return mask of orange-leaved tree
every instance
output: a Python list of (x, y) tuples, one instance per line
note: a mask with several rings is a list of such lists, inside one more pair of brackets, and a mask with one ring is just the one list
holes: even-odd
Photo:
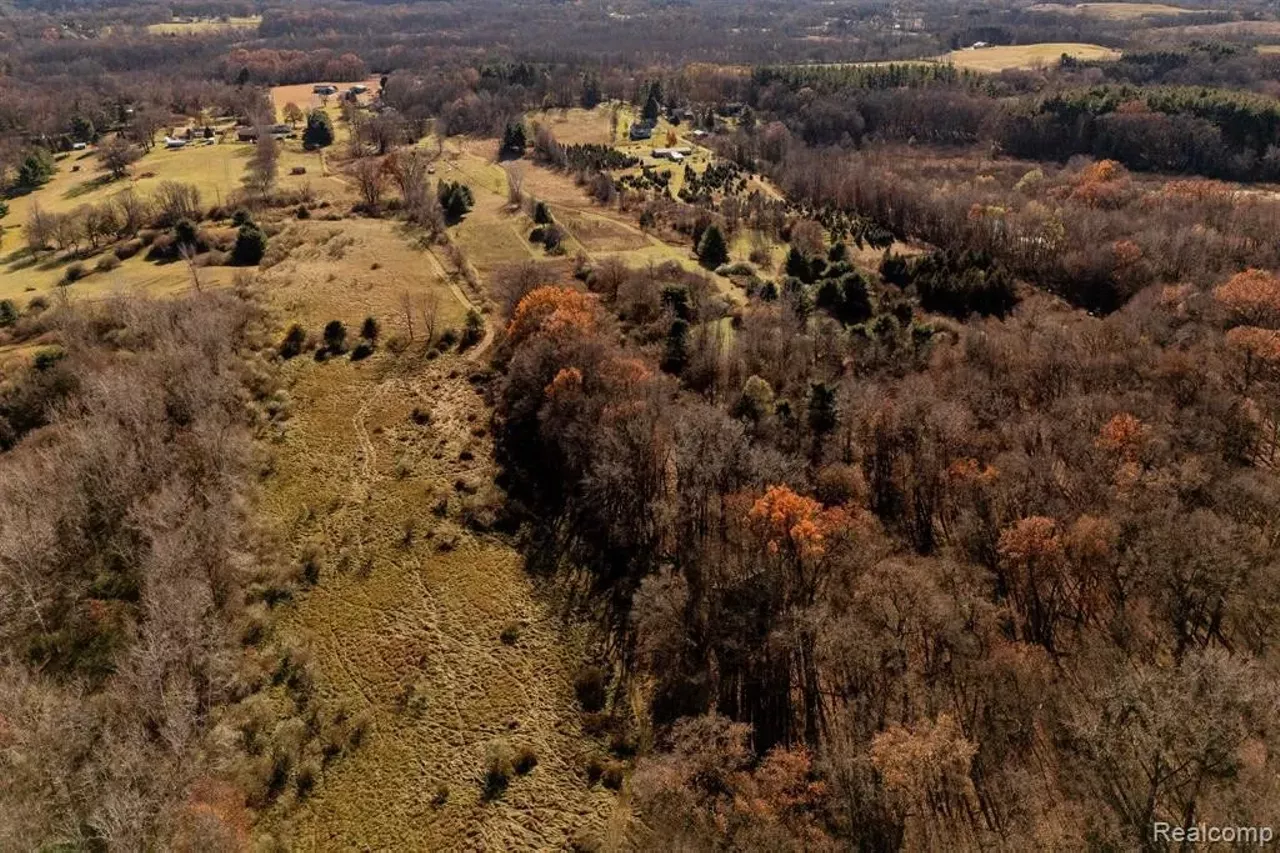
[(1231, 322), (1235, 324), (1266, 327), (1275, 325), (1280, 319), (1280, 277), (1270, 272), (1255, 268), (1251, 268), (1237, 274), (1214, 290), (1214, 298), (1228, 313)]
[(542, 286), (533, 290), (520, 300), (507, 327), (506, 332), (509, 343), (514, 346), (535, 335), (544, 335), (554, 339), (564, 340), (594, 332), (598, 328), (600, 311), (597, 298), (593, 295), (565, 287), (555, 286)]

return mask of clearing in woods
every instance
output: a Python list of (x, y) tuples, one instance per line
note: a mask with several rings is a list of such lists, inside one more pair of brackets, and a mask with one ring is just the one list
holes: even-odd
[(146, 31), (156, 34), (181, 36), (182, 35), (196, 35), (225, 30), (243, 30), (256, 29), (261, 23), (262, 17), (256, 16), (230, 16), (219, 18), (197, 19), (176, 19), (171, 21), (146, 25)]
[(1056, 65), (1064, 54), (1080, 60), (1113, 60), (1119, 58), (1120, 52), (1100, 45), (1079, 43), (1038, 43), (1040, 44), (996, 46), (955, 50), (943, 56), (942, 61), (950, 63), (960, 68), (981, 72), (997, 72), (1009, 69)]
[[(467, 379), (478, 363), (470, 353), (424, 359), (420, 343), (396, 358), (381, 350), (367, 360), (295, 358), (289, 365), (293, 416), (278, 445), (275, 469), (267, 484), (265, 506), (298, 559), (308, 548), (320, 555), (319, 582), (282, 617), (282, 631), (309, 643), (325, 697), (373, 716), (372, 732), (358, 751), (331, 766), (309, 798), (265, 814), (262, 826), (293, 837), (298, 849), (562, 849), (580, 832), (599, 838), (626, 819), (612, 794), (587, 783), (583, 762), (593, 743), (584, 737), (570, 686), (582, 648), (535, 592), (517, 551), (476, 524), (494, 503), (488, 415), (478, 390)], [(385, 335), (408, 332), (395, 307), (406, 291), (417, 306), (437, 297), (444, 325), (459, 326), (465, 310), (429, 255), (403, 242), (388, 222), (298, 223), (290, 257), (262, 274), (262, 288), (313, 331), (329, 319), (341, 318), (354, 333), (366, 311), (381, 319)], [(495, 797), (484, 796), (485, 752), (498, 742), (534, 750), (538, 764)], [(351, 269), (369, 263), (357, 279), (337, 282), (328, 274), (331, 251)], [(504, 629), (517, 634), (514, 644), (502, 641)]]
[(1071, 5), (1054, 3), (1041, 3), (1028, 7), (1028, 11), (1058, 12), (1065, 14), (1080, 14), (1116, 20), (1131, 20), (1146, 17), (1171, 16), (1195, 13), (1196, 10), (1165, 4), (1153, 3), (1097, 2)]
[[(194, 144), (172, 151), (159, 144), (133, 164), (127, 177), (114, 181), (102, 170), (95, 149), (61, 155), (56, 163), (57, 171), (47, 183), (32, 192), (9, 199), (9, 213), (0, 224), (0, 298), (9, 298), (24, 306), (32, 296), (54, 293), (71, 258), (60, 252), (58, 259), (32, 259), (25, 250), (24, 229), (34, 204), (47, 213), (65, 213), (82, 206), (99, 204), (130, 188), (148, 198), (167, 180), (197, 186), (204, 207), (222, 206), (241, 188), (253, 144), (237, 142), (228, 122), (219, 123), (217, 145)], [(304, 151), (300, 139), (281, 140), (276, 189), (285, 192), (306, 190), (318, 199), (355, 198), (351, 186), (327, 166), (329, 152)], [(126, 260), (118, 269), (108, 273), (95, 272), (72, 285), (67, 295), (73, 298), (98, 296), (121, 289), (144, 288), (153, 293), (180, 289), (189, 285), (190, 275), (182, 263), (159, 265), (144, 261), (140, 256)], [(279, 107), (293, 99), (304, 108), (320, 105), (309, 85), (274, 88), (272, 98)], [(333, 97), (327, 109), (334, 122), (336, 148), (345, 142), (350, 132)], [(229, 282), (233, 271), (226, 268), (209, 268), (201, 273), (214, 283)], [(91, 271), (98, 256), (83, 258), (83, 262)], [(366, 84), (376, 88), (377, 79)]]

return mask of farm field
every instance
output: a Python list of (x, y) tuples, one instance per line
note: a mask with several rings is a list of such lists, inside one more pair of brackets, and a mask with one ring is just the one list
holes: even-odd
[(1165, 4), (1153, 3), (1099, 2), (1097, 3), (1081, 3), (1073, 5), (1054, 3), (1041, 3), (1029, 7), (1029, 11), (1059, 12), (1066, 14), (1080, 14), (1116, 20), (1131, 20), (1149, 17), (1193, 14), (1196, 10)]
[(147, 32), (165, 35), (195, 35), (224, 30), (255, 29), (261, 24), (262, 17), (256, 16), (229, 16), (218, 18), (188, 20), (184, 19), (146, 25)]
[(975, 49), (959, 49), (944, 55), (941, 60), (967, 70), (993, 73), (1009, 69), (1056, 65), (1064, 54), (1083, 60), (1106, 60), (1119, 58), (1120, 52), (1103, 46), (1079, 43), (1040, 43), (1042, 44), (997, 46)]
[[(291, 102), (306, 110), (313, 109), (322, 106), (322, 98), (313, 91), (314, 87), (320, 85), (330, 85), (335, 87), (341, 92), (351, 87), (354, 83), (329, 82), (321, 81), (316, 83), (294, 84), (271, 87), (270, 91), (271, 99), (278, 117), (286, 104)], [(367, 104), (374, 96), (380, 85), (380, 77), (372, 77), (361, 82), (369, 89), (367, 93), (358, 97), (360, 103)], [(340, 100), (337, 96), (329, 96), (328, 101), (328, 111), (335, 121), (335, 130), (338, 124), (337, 120), (341, 113)]]

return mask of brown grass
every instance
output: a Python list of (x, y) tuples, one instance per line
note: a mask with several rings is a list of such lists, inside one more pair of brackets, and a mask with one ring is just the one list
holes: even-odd
[(1071, 5), (1055, 3), (1042, 3), (1031, 6), (1028, 10), (1035, 11), (1059, 12), (1066, 14), (1081, 14), (1115, 20), (1131, 20), (1147, 17), (1178, 15), (1192, 13), (1197, 10), (1157, 3), (1097, 2)]
[(997, 72), (1008, 69), (1056, 65), (1064, 54), (1083, 60), (1116, 59), (1120, 55), (1119, 51), (1097, 45), (1078, 43), (1043, 43), (1028, 45), (993, 46), (985, 48), (956, 50), (944, 55), (942, 59), (960, 68), (982, 72)]
[[(318, 585), (286, 619), (284, 632), (309, 639), (325, 690), (373, 716), (374, 726), (365, 746), (327, 771), (324, 781), (291, 819), (298, 846), (331, 849), (361, 847), (408, 849), (562, 849), (578, 829), (602, 830), (614, 797), (584, 784), (575, 759), (581, 745), (569, 678), (575, 669), (577, 644), (545, 609), (511, 547), (470, 532), (458, 523), (462, 498), (453, 485), (459, 480), (483, 487), (492, 477), (488, 440), (473, 433), (487, 418), (482, 402), (461, 374), (456, 356), (424, 364), (377, 355), (366, 363), (294, 361), (296, 418), (280, 451), (277, 472), (268, 485), (269, 509), (291, 543), (318, 542), (326, 562)], [(490, 802), (484, 798), (484, 761), (487, 744), (514, 735), (537, 750), (538, 765)], [(508, 646), (498, 639), (503, 627), (513, 622), (523, 625), (518, 644)], [(415, 407), (432, 413), (429, 425), (415, 424), (410, 416)], [(443, 519), (429, 511), (443, 499), (449, 507)], [(267, 815), (263, 828), (278, 829), (279, 815)], [(448, 785), (448, 799), (437, 796), (441, 785)]]

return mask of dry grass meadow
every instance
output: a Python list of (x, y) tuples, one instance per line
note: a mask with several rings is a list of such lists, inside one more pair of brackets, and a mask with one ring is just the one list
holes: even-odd
[(1111, 60), (1119, 58), (1121, 52), (1098, 45), (1079, 43), (1039, 43), (1041, 44), (996, 46), (955, 50), (943, 56), (942, 60), (958, 67), (974, 71), (994, 73), (1008, 69), (1056, 65), (1064, 54), (1083, 60)]
[(1160, 3), (1098, 2), (1094, 3), (1081, 3), (1072, 5), (1056, 3), (1042, 3), (1031, 6), (1028, 10), (1035, 11), (1059, 12), (1066, 14), (1081, 14), (1115, 20), (1130, 20), (1148, 17), (1171, 16), (1194, 13), (1196, 10)]
[(193, 19), (177, 19), (167, 22), (146, 25), (147, 32), (166, 35), (196, 35), (225, 30), (255, 30), (261, 23), (262, 17), (256, 16), (230, 16), (223, 18)]

